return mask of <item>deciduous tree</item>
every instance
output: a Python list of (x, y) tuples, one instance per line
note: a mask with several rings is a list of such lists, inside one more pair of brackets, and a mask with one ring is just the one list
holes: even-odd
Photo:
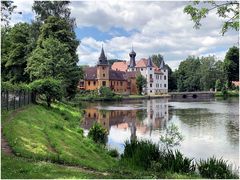
[(222, 26), (222, 30), (221, 31), (223, 36), (229, 29), (235, 29), (233, 30), (239, 31), (239, 2), (237, 1), (204, 1), (200, 2), (199, 0), (196, 1), (194, 1), (192, 5), (188, 5), (184, 8), (184, 12), (190, 15), (191, 16), (191, 20), (195, 23), (194, 27), (198, 29), (201, 25), (200, 21), (204, 18), (206, 18), (208, 13), (212, 11), (216, 10), (216, 13), (219, 17), (224, 19), (224, 22)]

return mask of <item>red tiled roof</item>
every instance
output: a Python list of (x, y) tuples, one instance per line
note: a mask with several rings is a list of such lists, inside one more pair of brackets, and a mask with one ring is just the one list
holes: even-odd
[(120, 71), (126, 71), (128, 67), (129, 62), (123, 61), (125, 62), (114, 62), (111, 67), (113, 70)]
[[(129, 63), (129, 61), (126, 62), (126, 61), (122, 62), (114, 62), (111, 68), (114, 70), (121, 71), (127, 71)], [(143, 68), (147, 67), (147, 64), (148, 60), (144, 58), (141, 59), (136, 62), (136, 67), (139, 68)], [(153, 64), (154, 68), (158, 68), (154, 63)]]

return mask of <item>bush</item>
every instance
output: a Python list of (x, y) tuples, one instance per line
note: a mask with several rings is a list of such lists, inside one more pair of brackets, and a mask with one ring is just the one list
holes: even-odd
[(196, 167), (193, 161), (194, 160), (183, 156), (183, 155), (180, 151), (176, 150), (174, 153), (172, 150), (166, 150), (168, 151), (164, 151), (160, 152), (159, 164), (157, 164), (158, 168), (159, 168), (158, 171), (169, 171), (179, 173), (190, 173), (195, 171)]
[(151, 162), (159, 159), (159, 146), (155, 144), (150, 141), (144, 140), (133, 140), (129, 141), (126, 141), (125, 144), (124, 155), (123, 153), (122, 158), (130, 163), (135, 166), (143, 167), (145, 169), (149, 168), (151, 166)]
[(49, 78), (45, 79), (40, 79), (35, 81), (30, 84), (30, 86), (35, 95), (43, 95), (45, 96), (48, 107), (50, 107), (51, 103), (56, 99), (58, 100), (62, 98), (63, 94), (62, 85), (61, 86), (61, 81), (53, 79), (54, 78)]
[(90, 138), (97, 143), (103, 144), (105, 145), (107, 141), (107, 137), (108, 133), (106, 129), (100, 124), (98, 123), (94, 123), (94, 124), (89, 131), (88, 136)]
[(116, 158), (119, 157), (119, 154), (117, 150), (116, 149), (112, 149), (108, 151), (108, 154), (112, 157)]
[(226, 161), (225, 161), (221, 159), (216, 159), (215, 157), (211, 157), (206, 160), (200, 160), (198, 164), (198, 169), (200, 174), (203, 178), (220, 179), (238, 179), (238, 175), (233, 173), (230, 169), (230, 168)]
[(115, 94), (116, 93), (112, 92), (110, 88), (103, 86), (101, 86), (99, 90), (99, 93), (101, 97), (109, 98), (113, 98)]

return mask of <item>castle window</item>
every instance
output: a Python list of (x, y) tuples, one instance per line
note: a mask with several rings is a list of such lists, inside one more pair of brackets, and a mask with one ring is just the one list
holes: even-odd
[(88, 82), (89, 87), (91, 82), (89, 81), (88, 81)]
[(121, 87), (123, 84), (123, 82), (120, 82)]
[(166, 80), (166, 76), (164, 76), (164, 80)]
[(105, 77), (105, 74), (103, 74), (103, 77)]
[(152, 93), (152, 90), (150, 90), (150, 93)]
[(105, 68), (106, 67), (102, 67), (103, 71)]
[(141, 71), (143, 71), (143, 68), (141, 68)]
[(166, 84), (164, 84), (165, 89), (166, 88)]
[(162, 76), (160, 74), (160, 80), (162, 80)]
[(152, 74), (150, 74), (150, 80), (152, 78)]
[(96, 81), (93, 82), (94, 86), (96, 85)]
[(150, 87), (152, 87), (152, 84), (150, 84)]
[(164, 72), (166, 71), (165, 69)]
[(102, 84), (104, 86), (106, 86), (106, 81), (103, 81)]
[(152, 70), (152, 68), (149, 69)]

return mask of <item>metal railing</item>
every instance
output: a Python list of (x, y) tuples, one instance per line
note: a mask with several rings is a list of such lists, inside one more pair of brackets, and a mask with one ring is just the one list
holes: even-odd
[(4, 110), (11, 110), (16, 109), (29, 104), (32, 102), (32, 96), (31, 92), (26, 90), (12, 91), (6, 90), (2, 90), (1, 93), (1, 109)]

